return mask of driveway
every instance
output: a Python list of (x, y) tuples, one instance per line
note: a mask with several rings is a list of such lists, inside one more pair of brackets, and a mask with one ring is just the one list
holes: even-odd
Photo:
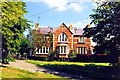
[(93, 80), (95, 79), (91, 79), (87, 77), (84, 77), (80, 75), (75, 75), (62, 72), (55, 71), (53, 70), (47, 69), (43, 67), (39, 67), (33, 64), (25, 62), (24, 60), (17, 60), (14, 62), (9, 62), (11, 63), (4, 66), (8, 66), (21, 69), (30, 71), (31, 72), (42, 72), (56, 75), (68, 78), (76, 79), (89, 80)]

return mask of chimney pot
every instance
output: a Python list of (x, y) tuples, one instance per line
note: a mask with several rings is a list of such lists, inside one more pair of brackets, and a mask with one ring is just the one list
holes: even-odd
[(35, 24), (35, 29), (38, 30), (39, 23), (37, 21)]
[(69, 27), (70, 32), (71, 31), (73, 27), (72, 26), (74, 25), (70, 24)]
[(74, 30), (75, 34), (77, 34), (77, 27), (75, 27)]
[(90, 28), (90, 24), (87, 24), (86, 27), (89, 28)]

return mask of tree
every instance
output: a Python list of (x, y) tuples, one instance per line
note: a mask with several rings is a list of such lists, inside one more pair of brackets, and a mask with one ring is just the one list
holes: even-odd
[[(18, 51), (23, 58), (27, 58), (29, 55), (30, 51), (32, 47), (31, 43), (30, 43), (29, 39), (24, 36), (22, 39), (21, 44), (20, 42), (20, 47), (19, 51)], [(18, 55), (18, 57), (19, 57), (19, 56)]]
[(95, 54), (102, 53), (111, 54), (114, 58), (114, 63), (113, 61), (114, 65), (116, 62), (118, 65), (119, 61), (118, 60), (120, 59), (118, 59), (120, 56), (120, 1), (116, 2), (105, 2), (101, 4), (101, 5), (96, 8), (98, 9), (94, 9), (94, 14), (91, 14), (90, 17), (92, 20), (92, 22), (90, 24), (94, 23), (95, 25), (95, 27), (88, 27), (89, 25), (84, 28), (84, 36), (91, 37), (93, 37), (93, 41), (97, 43), (97, 45), (95, 47), (94, 52)]
[(54, 56), (55, 56), (55, 52), (53, 52), (53, 33), (49, 32), (49, 36), (50, 48), (49, 56), (49, 60), (52, 61)]
[(31, 39), (33, 47), (33, 53), (35, 53), (37, 48), (40, 48), (45, 45), (46, 41), (47, 42), (45, 34), (44, 33), (43, 35), (44, 31), (39, 32), (38, 30), (33, 30), (31, 32), (30, 31)]
[(50, 60), (52, 60), (54, 55), (53, 48), (53, 33), (51, 31), (46, 34), (44, 33), (47, 33), (43, 30), (38, 30), (40, 29), (36, 30), (37, 29), (30, 31), (28, 36), (30, 41), (33, 46), (33, 50), (32, 48), (33, 53), (36, 53), (37, 50), (36, 49), (42, 48), (44, 46), (49, 46), (50, 48), (49, 56)]
[(2, 32), (1, 30), (2, 36), (2, 57), (3, 63), (7, 63), (10, 59), (11, 58), (7, 55), (9, 55), (17, 53), (20, 47), (20, 42), (22, 41), (23, 33), (26, 29), (28, 29), (30, 25), (28, 20), (24, 18), (24, 15), (27, 13), (26, 8), (26, 3), (24, 2), (1, 2), (1, 6), (2, 16), (1, 14), (2, 20), (1, 18), (0, 22), (2, 25)]

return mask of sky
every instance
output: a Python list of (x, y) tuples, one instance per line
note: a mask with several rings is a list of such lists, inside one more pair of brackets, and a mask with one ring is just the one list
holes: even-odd
[[(89, 19), (89, 15), (93, 13), (92, 9), (96, 8), (96, 6), (94, 2), (90, 1), (74, 0), (41, 0), (39, 1), (35, 0), (37, 1), (26, 2), (26, 7), (28, 12), (25, 16), (28, 20), (33, 21), (33, 25), (37, 22), (39, 22), (39, 24), (41, 27), (48, 26), (53, 27), (57, 27), (63, 23), (64, 22), (68, 27), (71, 24), (73, 24), (74, 27), (79, 27), (84, 28), (87, 24), (91, 22), (90, 17)], [(34, 26), (31, 26), (31, 28), (34, 28)]]
[[(34, 25), (37, 21), (38, 22), (40, 27), (44, 27), (48, 26), (53, 27), (58, 27), (63, 23), (65, 23), (68, 27), (71, 23), (73, 26), (74, 27), (83, 28), (92, 21), (91, 20), (89, 17), (89, 15), (94, 13), (93, 10), (94, 9), (97, 7), (96, 3), (91, 0), (83, 0), (85, 1), (81, 0), (24, 0), (22, 1), (26, 2), (26, 7), (28, 12), (25, 16), (25, 18), (26, 18), (31, 21), (33, 22), (31, 28), (33, 29), (35, 28)], [(28, 34), (28, 31), (27, 31), (23, 34)], [(92, 26), (94, 26), (93, 24)]]

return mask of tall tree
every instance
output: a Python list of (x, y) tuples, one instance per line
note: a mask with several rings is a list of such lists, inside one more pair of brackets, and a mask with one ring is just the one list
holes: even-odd
[(91, 28), (87, 26), (88, 27), (84, 28), (84, 35), (88, 37), (93, 37), (93, 41), (97, 43), (96, 47), (95, 45), (94, 53), (102, 53), (111, 54), (114, 58), (114, 62), (112, 63), (119, 63), (118, 59), (120, 56), (120, 1), (116, 2), (105, 2), (101, 4), (101, 5), (96, 8), (98, 9), (94, 9), (94, 14), (91, 14), (90, 17), (92, 20), (91, 24), (94, 23), (95, 25), (95, 27), (91, 27)]
[[(26, 58), (30, 55), (30, 51), (32, 47), (31, 43), (28, 38), (24, 36), (22, 39), (21, 44), (20, 42), (20, 47), (19, 51), (20, 55), (24, 58), (25, 56)], [(18, 55), (18, 57), (19, 57), (19, 56)]]
[(38, 30), (40, 29), (36, 30), (37, 29), (30, 31), (30, 32), (28, 36), (30, 41), (33, 46), (33, 50), (32, 50), (34, 54), (37, 50), (38, 49), (44, 46), (49, 46), (50, 48), (50, 52), (49, 52), (51, 56), (53, 52), (52, 50), (54, 49), (52, 49), (53, 47), (52, 48), (53, 42), (53, 33), (51, 31), (46, 34), (44, 33), (47, 33), (43, 30)]
[(45, 46), (46, 41), (47, 43), (45, 34), (43, 34), (44, 32), (43, 31), (39, 32), (38, 30), (33, 30), (30, 32), (32, 44), (33, 46), (33, 50), (34, 52), (32, 53), (35, 53), (37, 48), (42, 48), (40, 47)]
[(22, 39), (23, 35), (23, 32), (27, 29), (28, 29), (30, 25), (28, 20), (24, 18), (24, 15), (27, 13), (26, 8), (26, 3), (24, 2), (19, 1), (21, 2), (2, 2), (0, 3), (1, 5), (2, 16), (1, 14), (2, 20), (1, 18), (0, 22), (2, 25), (2, 32), (1, 30), (2, 36), (2, 55), (3, 63), (5, 63), (9, 61), (10, 59), (10, 57), (8, 55), (12, 54), (17, 53), (20, 47), (20, 43)]

